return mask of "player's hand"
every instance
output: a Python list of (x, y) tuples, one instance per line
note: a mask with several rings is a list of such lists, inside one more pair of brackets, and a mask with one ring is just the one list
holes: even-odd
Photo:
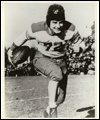
[(8, 51), (8, 59), (10, 63), (14, 66), (14, 64), (13, 64), (11, 59), (13, 56), (12, 52), (13, 54), (13, 52), (10, 48)]

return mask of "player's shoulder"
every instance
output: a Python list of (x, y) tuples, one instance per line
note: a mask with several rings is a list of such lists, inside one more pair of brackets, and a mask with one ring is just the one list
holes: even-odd
[(44, 21), (40, 21), (42, 22), (32, 23), (31, 26), (32, 32), (35, 32), (42, 31), (46, 30), (46, 22)]
[(76, 26), (72, 23), (68, 21), (65, 21), (64, 26), (65, 31), (66, 30), (75, 31)]

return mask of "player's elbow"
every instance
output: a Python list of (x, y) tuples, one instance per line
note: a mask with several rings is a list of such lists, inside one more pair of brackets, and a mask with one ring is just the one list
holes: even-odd
[(31, 37), (29, 33), (29, 30), (27, 30), (26, 33), (26, 38), (28, 39), (32, 38)]
[(30, 27), (26, 32), (26, 38), (29, 39), (33, 38), (34, 40), (34, 36), (32, 31)]

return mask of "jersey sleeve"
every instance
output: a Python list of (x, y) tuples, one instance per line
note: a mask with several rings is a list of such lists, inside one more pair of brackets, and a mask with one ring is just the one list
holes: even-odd
[[(35, 35), (34, 34), (39, 31), (45, 30), (45, 22), (43, 21), (44, 22), (40, 22), (31, 24), (31, 26), (29, 26), (29, 28), (16, 38), (13, 42), (12, 46), (10, 47), (12, 50), (16, 48), (17, 45), (17, 47), (22, 45), (28, 41), (29, 40), (36, 40)], [(35, 43), (36, 43), (36, 42), (35, 41)]]
[(26, 38), (29, 39), (36, 39), (34, 35), (34, 33), (45, 30), (46, 29), (44, 20), (43, 22), (39, 22), (35, 23), (32, 24), (30, 28), (29, 26), (29, 28), (26, 32)]
[(16, 49), (18, 47), (22, 45), (27, 41), (26, 36), (26, 31), (25, 31), (15, 39), (12, 44), (10, 48), (12, 51)]
[(74, 33), (72, 39), (71, 37), (72, 44), (76, 45), (82, 48), (83, 49), (85, 49), (85, 43), (82, 39), (80, 34), (79, 33), (79, 32), (75, 26), (75, 28)]
[(45, 30), (45, 24), (47, 24), (43, 21), (41, 22), (35, 23), (34, 22), (31, 26), (32, 33), (40, 31)]
[(15, 39), (14, 42), (17, 46), (19, 46), (23, 44), (27, 41), (26, 36), (26, 31), (25, 31)]

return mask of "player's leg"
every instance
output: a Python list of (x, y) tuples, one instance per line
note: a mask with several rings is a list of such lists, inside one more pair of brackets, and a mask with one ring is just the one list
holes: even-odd
[(63, 103), (65, 99), (66, 95), (67, 86), (68, 80), (68, 75), (66, 74), (64, 74), (62, 81), (59, 82), (58, 93), (56, 100), (56, 104), (59, 105)]
[(67, 71), (68, 73), (67, 68), (66, 59), (61, 59), (59, 63), (58, 61), (58, 63), (63, 73), (63, 78), (59, 83), (57, 92), (56, 101), (57, 106), (62, 103), (64, 102), (66, 95), (67, 86), (68, 80), (68, 75)]
[(49, 101), (49, 105), (48, 106), (44, 112), (44, 117), (54, 117), (52, 118), (57, 117), (57, 106), (56, 101), (57, 89), (59, 81), (58, 83), (58, 81), (54, 81), (50, 80), (48, 84), (48, 89)]
[[(59, 82), (60, 81), (61, 81), (63, 77), (62, 73), (61, 68), (54, 63), (49, 60), (48, 58), (44, 57), (41, 55), (42, 56), (36, 55), (37, 57), (34, 58), (33, 63), (36, 68), (37, 69), (45, 75), (50, 79), (48, 86), (49, 101), (49, 105), (46, 110), (46, 111), (49, 115), (52, 115), (48, 113), (52, 112), (55, 111), (55, 109), (53, 109), (57, 107), (56, 100), (56, 95)], [(46, 113), (45, 116), (46, 118)], [(52, 116), (48, 116), (50, 117)]]
[(56, 96), (57, 88), (59, 81), (61, 81), (63, 77), (62, 76), (62, 72), (59, 66), (58, 66), (54, 63), (45, 58), (41, 57), (39, 59), (39, 56), (36, 60), (34, 57), (33, 63), (35, 68), (43, 74), (45, 75), (50, 79), (48, 87), (48, 93), (50, 97), (49, 98), (49, 102), (50, 100), (49, 104), (51, 107), (55, 107), (56, 106), (55, 103), (56, 97), (55, 99)]

